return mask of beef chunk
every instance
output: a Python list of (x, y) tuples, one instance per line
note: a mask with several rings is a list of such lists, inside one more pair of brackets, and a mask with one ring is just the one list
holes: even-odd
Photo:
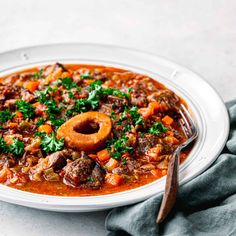
[(157, 136), (149, 134), (145, 134), (145, 136), (144, 137), (140, 137), (138, 138), (137, 151), (138, 155), (143, 155), (151, 148), (155, 146), (155, 144), (157, 144), (159, 138)]
[(67, 164), (63, 169), (65, 173), (64, 175), (63, 182), (68, 185), (74, 187), (79, 187), (81, 186), (86, 187), (97, 188), (101, 186), (104, 180), (104, 173), (101, 169), (99, 165), (97, 164), (84, 153), (82, 153), (82, 156), (74, 161)]
[(45, 158), (41, 158), (37, 165), (33, 166), (30, 170), (30, 178), (35, 181), (41, 181), (42, 177), (42, 176), (46, 170), (51, 169), (54, 171), (57, 171), (61, 169), (67, 164), (66, 159), (71, 157), (71, 151), (67, 150), (63, 150), (61, 151), (60, 151), (53, 153)]
[(131, 104), (134, 105), (138, 106), (139, 107), (145, 107), (147, 104), (147, 95), (144, 89), (143, 87), (142, 89), (141, 83), (140, 85), (139, 83), (135, 85), (131, 91)]
[(48, 168), (52, 168), (51, 167), (55, 170), (53, 171), (57, 171), (61, 169), (67, 164), (66, 160), (71, 157), (71, 151), (67, 150), (61, 150), (63, 151), (58, 151), (46, 157), (47, 159), (48, 157)]
[(162, 112), (173, 109), (177, 106), (180, 101), (178, 97), (171, 91), (167, 90), (156, 92), (148, 96), (148, 101), (151, 102), (155, 101), (159, 101), (162, 106), (161, 105), (162, 111)]
[(98, 188), (103, 184), (105, 176), (105, 171), (102, 169), (101, 168), (98, 164), (96, 164), (92, 172), (91, 176), (88, 180), (87, 185), (88, 186), (92, 188)]
[(120, 98), (116, 96), (110, 95), (109, 94), (107, 98), (110, 105), (111, 103), (113, 108), (114, 106), (114, 111), (115, 109), (118, 113), (119, 112), (123, 111), (124, 107), (128, 105), (127, 100), (124, 98)]

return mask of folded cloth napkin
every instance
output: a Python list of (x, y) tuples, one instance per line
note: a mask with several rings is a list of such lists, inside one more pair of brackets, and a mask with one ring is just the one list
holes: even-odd
[(225, 236), (232, 235), (236, 235), (236, 100), (226, 104), (229, 112), (231, 128), (228, 140), (224, 149), (221, 154), (210, 168), (196, 178), (180, 187), (177, 201), (175, 207), (165, 221), (160, 225), (156, 225), (156, 217), (161, 203), (162, 195), (160, 194), (140, 203), (134, 205), (116, 208), (109, 213), (106, 220), (106, 228), (109, 232), (108, 236), (129, 235), (139, 236), (166, 235), (214, 235)]

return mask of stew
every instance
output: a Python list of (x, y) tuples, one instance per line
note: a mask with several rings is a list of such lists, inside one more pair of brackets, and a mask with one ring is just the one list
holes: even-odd
[[(57, 64), (33, 68), (6, 76), (0, 79), (0, 183), (14, 188), (37, 193), (53, 195), (74, 196), (82, 196), (106, 194), (132, 189), (149, 183), (165, 175), (167, 171), (169, 160), (174, 151), (186, 138), (180, 124), (178, 110), (181, 103), (185, 103), (176, 94), (158, 82), (147, 76), (124, 70), (110, 67), (90, 65)], [(191, 148), (181, 153), (181, 162), (185, 160)]]

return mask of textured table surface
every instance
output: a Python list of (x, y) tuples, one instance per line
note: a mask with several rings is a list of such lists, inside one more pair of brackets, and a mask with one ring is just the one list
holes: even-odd
[[(225, 101), (236, 97), (236, 49), (235, 45), (236, 39), (236, 1), (232, 0), (181, 0), (177, 1), (167, 0), (118, 0), (114, 1), (108, 0), (72, 0), (68, 1), (44, 0), (39, 1), (33, 0), (18, 1), (14, 0), (0, 2), (1, 13), (0, 18), (0, 52), (20, 47), (39, 44), (65, 42), (90, 42), (115, 44), (145, 50), (165, 57), (185, 66), (202, 75), (219, 93)], [(1, 218), (0, 222), (1, 236), (22, 235), (26, 236), (53, 235), (61, 236), (68, 235), (72, 236), (83, 235), (105, 235), (104, 221), (107, 212), (75, 214), (57, 213), (36, 210), (0, 202), (0, 212)]]

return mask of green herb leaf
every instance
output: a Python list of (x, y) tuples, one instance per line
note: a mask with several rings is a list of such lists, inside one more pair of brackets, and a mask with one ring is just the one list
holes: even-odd
[(23, 142), (18, 140), (19, 139), (14, 138), (13, 141), (14, 142), (10, 145), (9, 146), (9, 152), (14, 154), (15, 156), (19, 156), (23, 155), (24, 151), (24, 144)]
[(32, 74), (32, 78), (37, 79), (41, 78), (43, 73), (43, 69), (41, 69), (41, 70), (37, 72), (33, 75)]
[(159, 135), (160, 133), (164, 133), (169, 129), (163, 125), (162, 122), (157, 122), (153, 124), (150, 128), (148, 132), (151, 134), (155, 135)]
[(34, 108), (30, 103), (23, 100), (19, 100), (21, 101), (16, 101), (16, 105), (19, 111), (23, 113), (25, 119), (28, 118), (32, 118), (35, 114), (35, 110)]
[(6, 111), (0, 111), (0, 122), (3, 123), (4, 123), (12, 119), (15, 115), (16, 114), (12, 114), (9, 109), (4, 110)]
[(57, 84), (59, 85), (62, 85), (64, 87), (68, 90), (71, 90), (69, 89), (80, 87), (74, 82), (73, 82), (71, 78), (66, 77), (66, 78), (61, 79), (63, 78), (58, 79), (61, 81)]
[(5, 138), (0, 138), (0, 153), (8, 153), (9, 152), (9, 148), (7, 144), (4, 139)]
[(130, 115), (131, 113), (132, 119), (135, 125), (143, 125), (144, 123), (144, 119), (143, 121), (142, 117), (138, 112), (138, 107), (136, 106), (132, 106), (130, 110), (129, 111)]
[(80, 79), (91, 79), (92, 78), (91, 73), (90, 71), (86, 71), (85, 73), (81, 73), (80, 75)]
[(37, 126), (43, 125), (44, 124), (46, 120), (44, 118), (40, 118), (36, 123)]
[(51, 152), (55, 152), (63, 149), (64, 145), (64, 140), (63, 138), (59, 140), (56, 137), (55, 132), (53, 132), (52, 131), (51, 136), (47, 135), (43, 136), (42, 139), (41, 144), (42, 150), (46, 152), (47, 153)]

